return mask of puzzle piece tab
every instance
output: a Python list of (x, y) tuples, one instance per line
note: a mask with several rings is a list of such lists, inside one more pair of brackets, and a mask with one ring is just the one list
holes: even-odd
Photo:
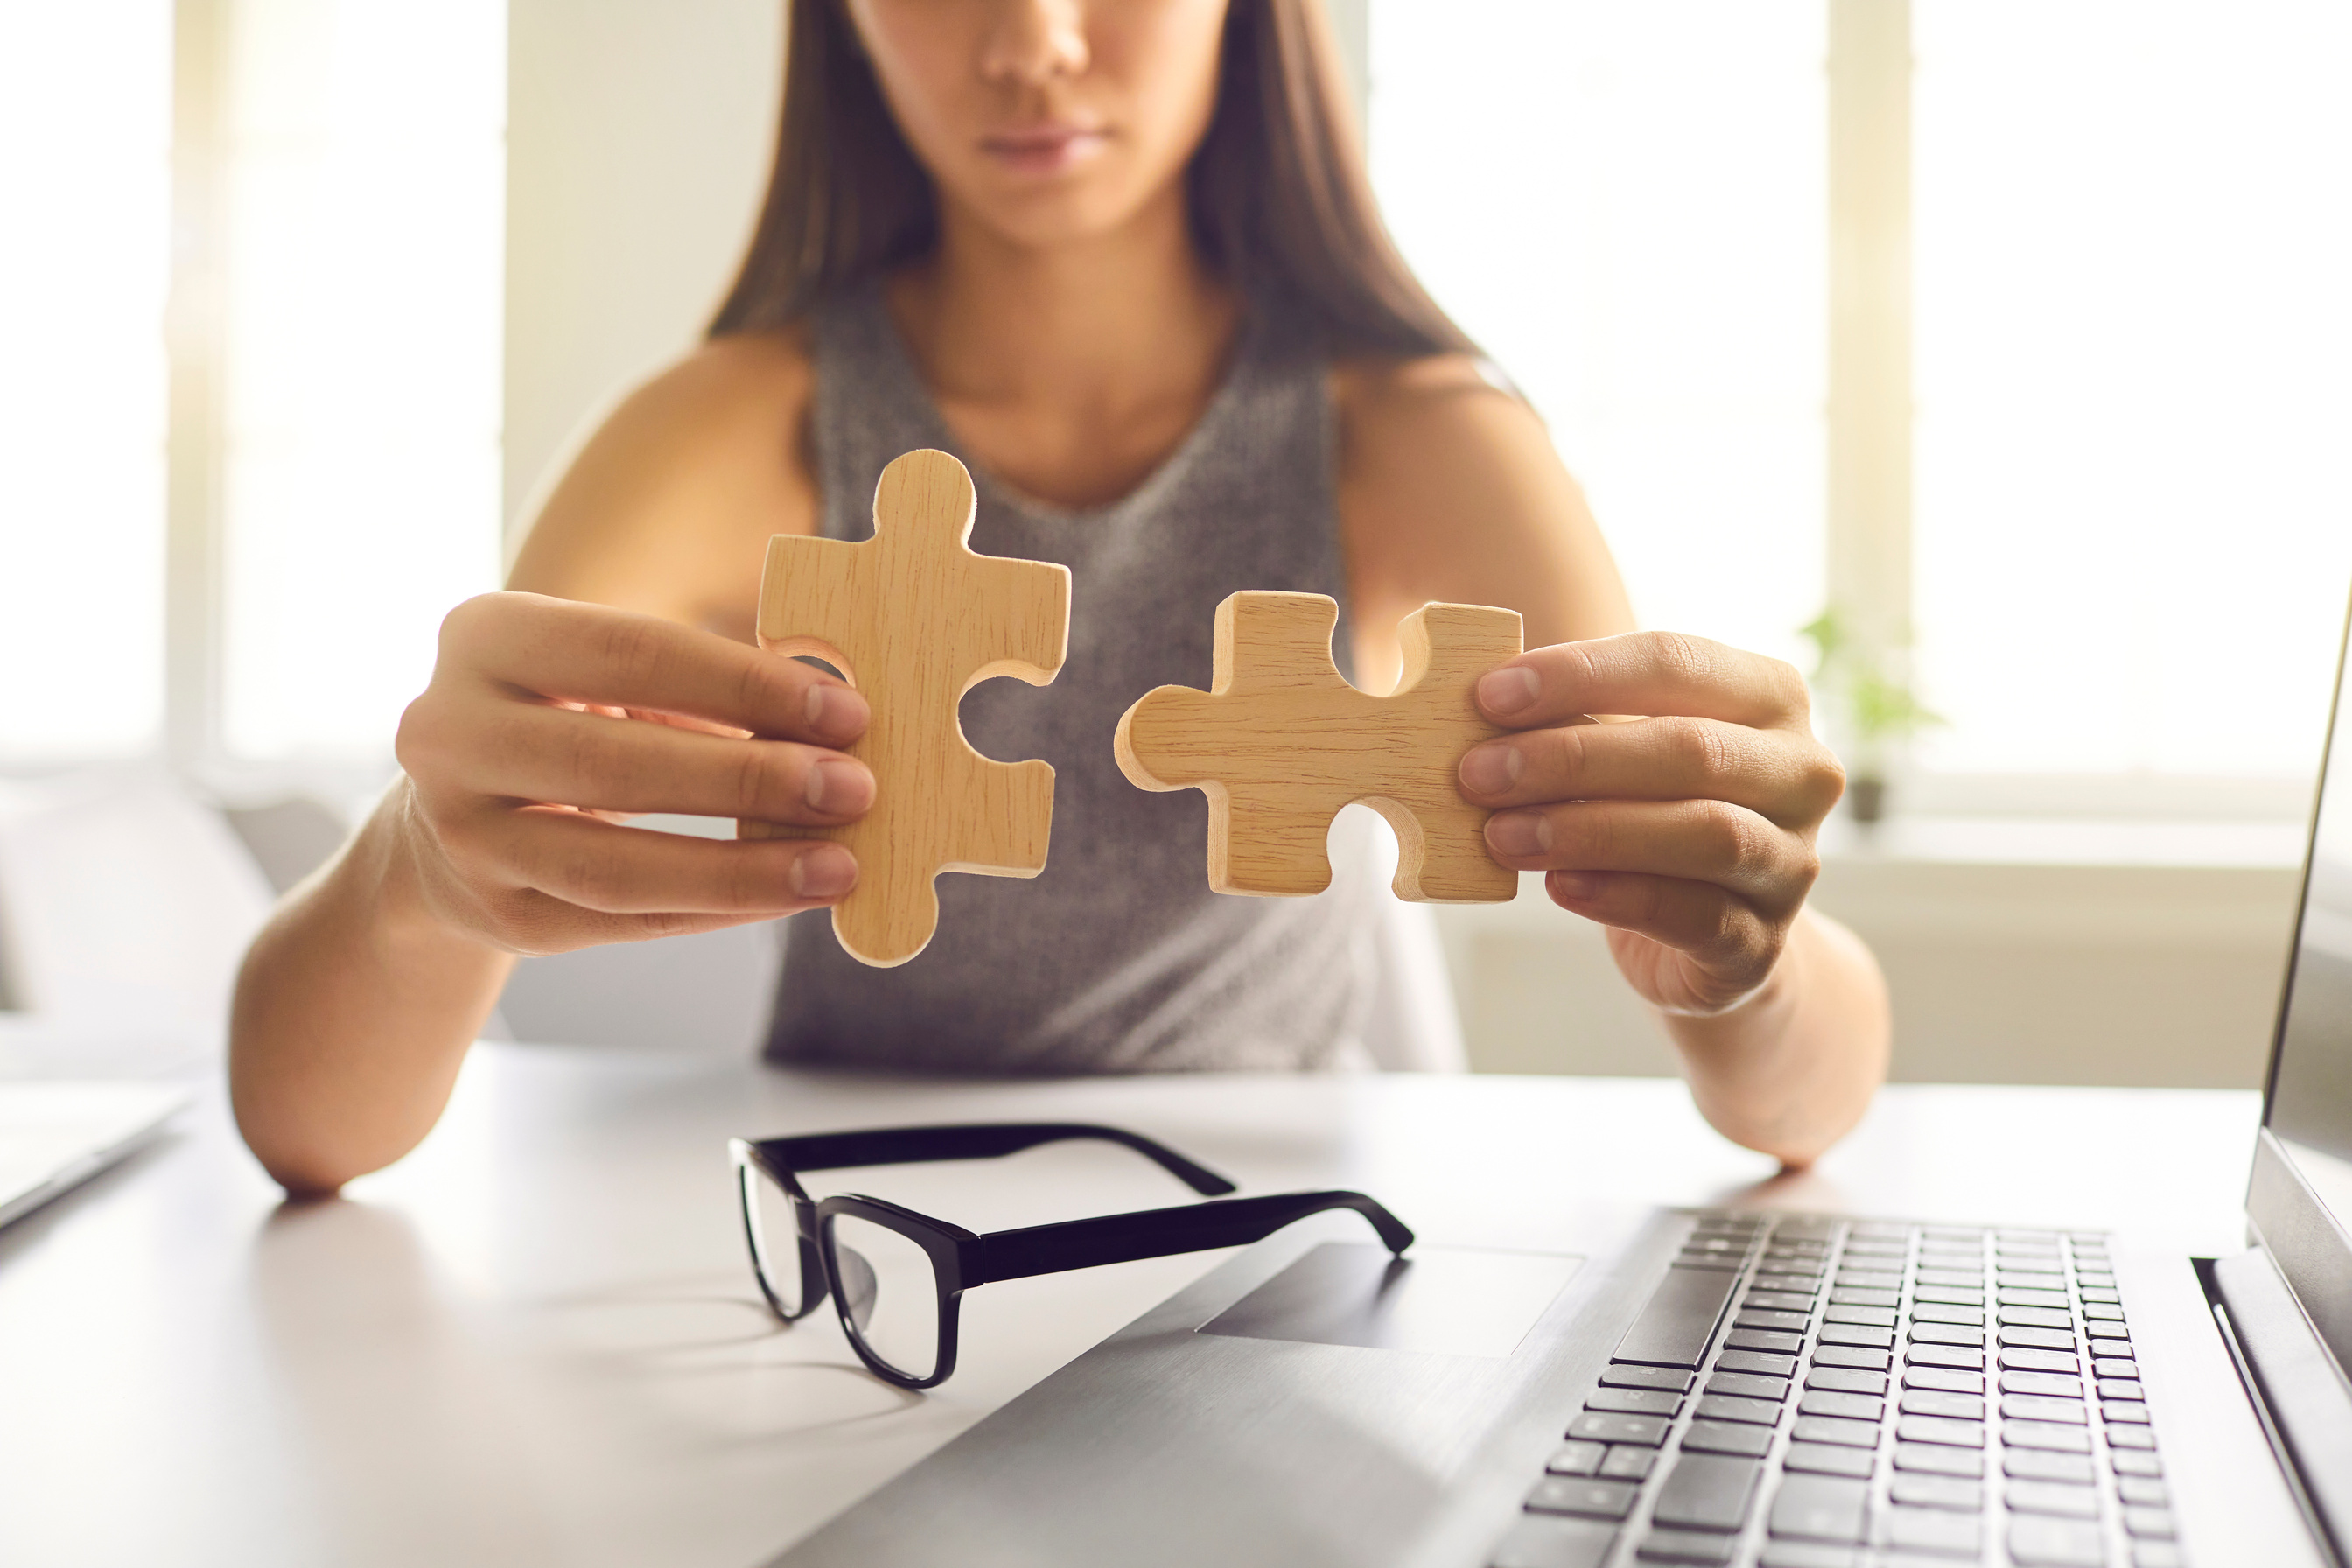
[(739, 837), (823, 837), (846, 845), (859, 863), (859, 882), (834, 909), (834, 930), (844, 949), (867, 965), (894, 966), (914, 958), (929, 943), (939, 920), (934, 878), (943, 870), (1034, 878), (1046, 863), (1055, 770), (1042, 760), (1002, 763), (974, 752), (959, 728), (958, 703), (974, 684), (1005, 675), (1039, 686), (1051, 682), (1066, 655), (1071, 576), (1066, 566), (975, 554), (967, 542), (975, 517), (975, 491), (965, 467), (949, 453), (925, 449), (901, 455), (883, 470), (874, 499), (875, 538), (859, 542), (796, 536), (772, 537), (764, 564), (756, 626), (761, 647), (782, 656), (812, 655), (832, 664), (867, 699), (873, 717), (866, 735), (845, 750), (866, 763), (877, 778), (876, 805), (860, 821), (835, 829), (739, 822)]
[(1210, 799), (1208, 879), (1220, 893), (1308, 896), (1328, 888), (1331, 874), (1326, 846), (1330, 820), (1343, 805), (1360, 801), (1376, 808), (1396, 831), (1402, 851), (1393, 891), (1412, 902), (1496, 902), (1515, 897), (1517, 874), (1490, 858), (1482, 835), (1488, 811), (1463, 802), (1455, 788), (1459, 758), (1471, 745), (1506, 731), (1476, 713), (1471, 691), (1478, 677), (1522, 651), (1522, 619), (1517, 611), (1447, 604), (1427, 604), (1400, 624), (1404, 671), (1396, 693), (1381, 698), (1354, 689), (1339, 672), (1329, 652), (1338, 612), (1334, 600), (1320, 595), (1245, 591), (1227, 597), (1217, 611), (1212, 689), (1163, 686), (1138, 700), (1121, 719), (1115, 742), (1118, 763), (1131, 783), (1155, 792), (1198, 786)]

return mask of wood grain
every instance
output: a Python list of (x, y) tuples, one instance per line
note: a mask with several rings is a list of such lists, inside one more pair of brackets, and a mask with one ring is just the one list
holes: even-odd
[(813, 656), (833, 665), (867, 698), (873, 718), (865, 737), (845, 750), (866, 763), (877, 781), (875, 805), (860, 821), (832, 829), (740, 822), (739, 837), (827, 838), (847, 846), (859, 864), (859, 882), (834, 909), (834, 930), (845, 951), (870, 966), (897, 966), (921, 952), (938, 926), (935, 877), (943, 871), (1034, 878), (1047, 859), (1055, 773), (1045, 761), (997, 762), (974, 752), (961, 731), (957, 706), (973, 684), (1002, 675), (1045, 686), (1066, 658), (1071, 574), (1061, 565), (980, 555), (967, 546), (977, 503), (969, 473), (952, 455), (927, 448), (901, 455), (884, 469), (874, 498), (875, 537), (862, 543), (789, 535), (769, 541), (756, 626), (761, 647), (782, 656)]
[(1276, 896), (1309, 896), (1328, 887), (1331, 874), (1326, 846), (1330, 820), (1343, 805), (1360, 801), (1378, 810), (1397, 833), (1402, 855), (1392, 888), (1400, 899), (1429, 902), (1500, 902), (1516, 895), (1517, 874), (1490, 858), (1482, 835), (1488, 811), (1465, 803), (1456, 791), (1456, 767), (1466, 748), (1506, 731), (1476, 713), (1471, 689), (1480, 676), (1522, 651), (1522, 617), (1508, 609), (1432, 603), (1405, 618), (1399, 628), (1405, 666), (1397, 691), (1384, 698), (1358, 690), (1339, 673), (1329, 652), (1338, 605), (1325, 595), (1247, 591), (1229, 596), (1217, 609), (1212, 690), (1170, 686), (1145, 694), (1121, 718), (1114, 744), (1119, 766), (1132, 783), (1152, 791), (1198, 786), (1210, 800), (1208, 879), (1219, 892)]

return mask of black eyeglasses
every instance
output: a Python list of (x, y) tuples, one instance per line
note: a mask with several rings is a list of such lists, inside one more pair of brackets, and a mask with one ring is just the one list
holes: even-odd
[(972, 1124), (894, 1129), (730, 1142), (746, 1235), (761, 1289), (772, 1310), (788, 1323), (806, 1316), (831, 1296), (854, 1350), (877, 1375), (909, 1390), (937, 1386), (954, 1371), (961, 1292), (985, 1283), (1255, 1242), (1309, 1215), (1344, 1207), (1363, 1214), (1392, 1254), (1402, 1254), (1414, 1240), (1412, 1232), (1370, 1196), (1350, 1190), (1276, 1194), (1084, 1219), (982, 1235), (880, 1199), (853, 1194), (812, 1200), (798, 1180), (799, 1172), (1003, 1156), (1056, 1141), (1091, 1138), (1118, 1143), (1148, 1157), (1204, 1195), (1231, 1193), (1234, 1184), (1153, 1141), (1123, 1130), (1089, 1124)]

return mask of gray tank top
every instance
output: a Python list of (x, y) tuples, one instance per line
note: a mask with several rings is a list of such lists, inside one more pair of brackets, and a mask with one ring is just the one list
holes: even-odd
[(1254, 311), (1243, 328), (1224, 382), (1180, 447), (1130, 495), (1099, 510), (1065, 510), (1012, 493), (957, 448), (873, 286), (832, 302), (814, 318), (814, 452), (825, 537), (870, 538), (872, 497), (883, 466), (909, 448), (953, 451), (972, 469), (979, 499), (971, 547), (982, 553), (1064, 563), (1074, 576), (1067, 660), (1049, 687), (998, 679), (978, 684), (961, 703), (963, 731), (979, 752), (1002, 760), (1045, 758), (1056, 771), (1048, 863), (1035, 879), (942, 874), (937, 934), (920, 956), (895, 969), (866, 968), (839, 949), (824, 910), (791, 919), (767, 1054), (777, 1061), (970, 1071), (1047, 1073), (1331, 1066), (1363, 1026), (1380, 889), (1366, 868), (1336, 855), (1334, 886), (1311, 900), (1217, 895), (1206, 884), (1206, 799), (1196, 790), (1147, 793), (1125, 779), (1112, 755), (1115, 724), (1129, 703), (1159, 684), (1210, 685), (1214, 609), (1233, 591), (1264, 589), (1328, 594), (1343, 605), (1336, 654), (1348, 666), (1347, 599), (1333, 490), (1334, 426), (1321, 352), (1277, 310)]

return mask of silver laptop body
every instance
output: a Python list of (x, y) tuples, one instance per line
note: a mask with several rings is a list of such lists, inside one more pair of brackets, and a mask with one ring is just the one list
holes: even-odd
[(1303, 1226), (1249, 1248), (998, 1411), (783, 1555), (784, 1565), (1394, 1565), (1419, 1568), (1625, 1568), (1654, 1563), (1762, 1564), (1762, 1568), (1931, 1568), (1931, 1564), (2339, 1565), (2352, 1556), (2352, 749), (2339, 668), (2336, 706), (2247, 1205), (2250, 1248), (2220, 1261), (2142, 1253), (2099, 1234), (1682, 1211), (1586, 1218), (1559, 1256), (1418, 1249), (1397, 1266), (1378, 1248)]

